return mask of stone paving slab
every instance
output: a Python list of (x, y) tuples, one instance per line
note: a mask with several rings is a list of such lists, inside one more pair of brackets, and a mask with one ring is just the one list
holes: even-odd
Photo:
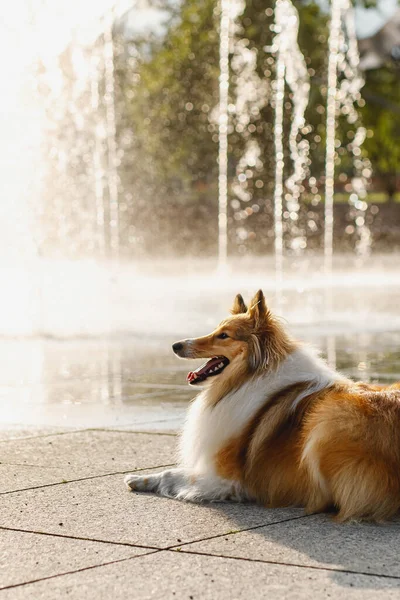
[(204, 505), (196, 505), (150, 495), (130, 492), (125, 486), (122, 475), (113, 475), (9, 494), (1, 496), (0, 526), (4, 526), (33, 531), (41, 531), (49, 533), (60, 533), (59, 523), (63, 522), (62, 533), (74, 536), (118, 542), (123, 542), (161, 548), (177, 545), (258, 525), (265, 524), (303, 515), (302, 510), (286, 509), (269, 510), (253, 505), (224, 504)]
[(286, 563), (307, 566), (327, 567), (334, 569), (344, 569), (357, 572), (400, 577), (399, 549), (400, 545), (400, 521), (380, 525), (363, 523), (343, 524), (334, 523), (331, 518), (325, 515), (315, 515), (306, 518), (284, 523), (275, 524), (257, 529), (188, 545), (182, 548), (182, 551), (196, 551), (209, 554)]
[[(12, 588), (0, 590), (0, 600), (72, 598), (124, 598), (128, 595), (143, 598), (208, 598), (212, 599), (303, 598), (400, 598), (400, 565), (398, 559), (400, 536), (400, 521), (381, 526), (369, 524), (334, 524), (327, 515), (305, 516), (301, 509), (269, 509), (249, 504), (217, 504), (193, 505), (151, 495), (132, 493), (124, 486), (122, 473), (139, 468), (144, 473), (160, 469), (155, 466), (174, 462), (177, 440), (174, 435), (133, 432), (128, 424), (125, 428), (71, 432), (7, 440), (0, 444), (0, 490), (17, 490), (21, 484), (25, 491), (11, 491), (0, 496), (0, 586), (18, 585)], [(147, 556), (138, 554), (175, 547), (176, 551), (163, 551)], [(43, 581), (19, 586), (34, 579)]]
[[(34, 467), (27, 465), (8, 464), (4, 465), (0, 464), (0, 499), (2, 494), (43, 486), (56, 484), (60, 484), (66, 481), (66, 474), (65, 470), (61, 468), (41, 467)], [(73, 468), (69, 472), (70, 479), (79, 479), (79, 471), (75, 477)]]
[(142, 554), (148, 551), (142, 549), (126, 546), (71, 539), (23, 532), (4, 530), (0, 529), (0, 590), (5, 587), (53, 576), (61, 573), (65, 573), (76, 570)]
[(174, 463), (176, 451), (176, 439), (172, 436), (126, 433), (115, 431), (83, 431), (66, 434), (18, 440), (10, 440), (0, 444), (0, 492), (16, 490), (34, 486), (65, 481), (108, 473), (125, 471)]
[(68, 598), (72, 600), (96, 600), (125, 599), (129, 597), (142, 599), (189, 600), (293, 600), (313, 598), (319, 600), (338, 598), (353, 600), (398, 599), (400, 592), (400, 580), (374, 577), (306, 568), (266, 564), (255, 562), (163, 551), (100, 567), (62, 576), (7, 590), (0, 593), (1, 600), (53, 600), (57, 598)]

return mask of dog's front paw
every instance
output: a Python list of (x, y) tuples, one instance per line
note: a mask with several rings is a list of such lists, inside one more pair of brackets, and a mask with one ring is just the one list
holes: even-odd
[(141, 492), (152, 492), (166, 497), (175, 498), (181, 489), (186, 476), (178, 469), (171, 469), (159, 473), (144, 475), (129, 474), (124, 478), (125, 483), (130, 490)]
[(208, 498), (204, 497), (200, 490), (193, 488), (189, 487), (185, 487), (178, 492), (175, 499), (183, 501), (197, 504), (209, 502), (210, 501)]
[(126, 485), (130, 490), (135, 491), (150, 491), (148, 486), (149, 482), (148, 477), (131, 474), (125, 475), (124, 481)]

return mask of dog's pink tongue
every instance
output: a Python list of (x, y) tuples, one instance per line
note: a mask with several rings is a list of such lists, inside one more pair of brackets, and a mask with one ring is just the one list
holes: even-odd
[(209, 359), (197, 369), (193, 372), (189, 372), (187, 376), (187, 381), (190, 383), (194, 380), (198, 378), (199, 376), (203, 376), (205, 375), (207, 377), (209, 369), (220, 361), (221, 360), (217, 357), (212, 357), (214, 358)]

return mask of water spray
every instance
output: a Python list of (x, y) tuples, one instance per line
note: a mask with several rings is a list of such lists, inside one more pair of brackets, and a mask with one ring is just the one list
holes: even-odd
[(219, 65), (220, 69), (219, 80), (219, 103), (218, 136), (219, 147), (218, 158), (219, 169), (218, 184), (218, 270), (225, 270), (227, 266), (227, 246), (228, 242), (227, 225), (228, 181), (228, 123), (229, 67), (230, 25), (231, 21), (230, 14), (230, 0), (221, 0), (220, 33), (220, 52)]
[(299, 23), (298, 12), (289, 0), (277, 0), (275, 10), (275, 23), (273, 27), (275, 34), (272, 47), (266, 49), (276, 54), (276, 77), (274, 85), (275, 119), (274, 126), (275, 170), (274, 211), (276, 292), (278, 309), (282, 308), (283, 258), (284, 253), (283, 232), (284, 152), (283, 143), (283, 126), (285, 83), (287, 83), (293, 93), (293, 115), (289, 138), (290, 155), (293, 162), (293, 172), (285, 183), (289, 191), (286, 199), (288, 204), (289, 214), (297, 230), (298, 213), (300, 208), (299, 201), (302, 182), (306, 176), (309, 146), (306, 140), (297, 141), (298, 135), (305, 123), (304, 114), (308, 104), (310, 84), (305, 60), (297, 42)]

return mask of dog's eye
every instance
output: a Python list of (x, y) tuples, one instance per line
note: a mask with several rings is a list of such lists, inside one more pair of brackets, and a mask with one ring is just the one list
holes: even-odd
[(217, 338), (221, 339), (225, 339), (229, 337), (225, 332), (222, 333), (217, 336)]

